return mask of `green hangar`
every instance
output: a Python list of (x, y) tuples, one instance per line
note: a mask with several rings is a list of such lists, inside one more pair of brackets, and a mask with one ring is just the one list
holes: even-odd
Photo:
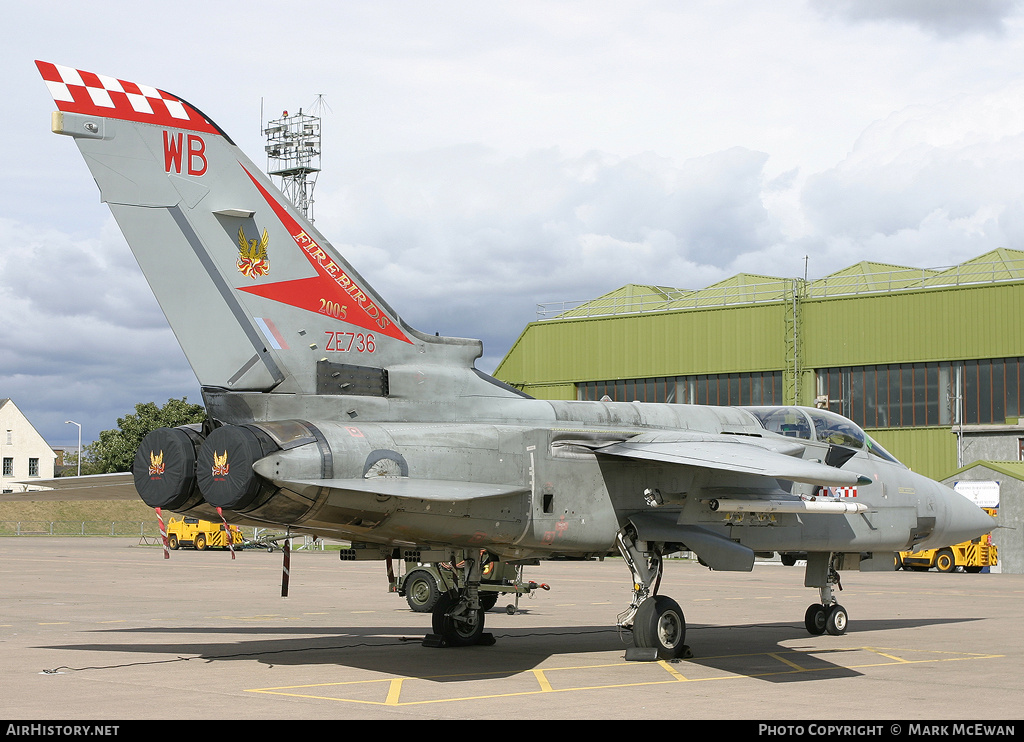
[(537, 398), (689, 403), (719, 405), (818, 405), (850, 417), (913, 470), (941, 480), (980, 459), (1019, 462), (1024, 456), (1024, 251), (1000, 248), (948, 269), (933, 270), (863, 262), (816, 280), (741, 274), (698, 291), (631, 284), (584, 303), (539, 307), (539, 319), (529, 324), (494, 372), (496, 377)]

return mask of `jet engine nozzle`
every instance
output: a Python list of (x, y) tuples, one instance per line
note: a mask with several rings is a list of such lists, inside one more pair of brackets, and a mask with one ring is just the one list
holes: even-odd
[(276, 442), (265, 432), (254, 426), (225, 425), (214, 430), (207, 437), (199, 450), (196, 466), (196, 480), (203, 497), (211, 506), (238, 510), (243, 510), (257, 501), (261, 494), (271, 494), (276, 488), (254, 472), (253, 464), (279, 448)]
[(154, 430), (144, 437), (136, 453), (132, 469), (136, 490), (149, 507), (181, 511), (202, 503), (202, 498), (196, 486), (196, 457), (204, 439), (198, 426), (184, 426), (173, 428), (164, 427)]

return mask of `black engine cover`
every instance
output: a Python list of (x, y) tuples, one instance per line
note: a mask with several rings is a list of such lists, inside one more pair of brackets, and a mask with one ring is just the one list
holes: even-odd
[(215, 507), (241, 510), (253, 503), (261, 492), (272, 486), (253, 472), (253, 464), (278, 449), (278, 445), (264, 432), (253, 426), (226, 425), (213, 430), (200, 448), (196, 465), (196, 479), (200, 490), (207, 503)]
[(136, 453), (132, 469), (136, 489), (145, 503), (151, 507), (173, 510), (183, 510), (203, 502), (196, 485), (196, 457), (204, 438), (201, 432), (191, 427), (157, 428), (144, 437)]

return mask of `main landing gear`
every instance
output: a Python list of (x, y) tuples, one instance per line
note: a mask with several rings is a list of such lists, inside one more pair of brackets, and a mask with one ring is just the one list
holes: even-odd
[(836, 636), (845, 634), (848, 623), (848, 615), (845, 608), (838, 604), (832, 589), (833, 584), (842, 592), (839, 574), (834, 567), (835, 554), (809, 553), (805, 577), (805, 585), (809, 587), (819, 587), (820, 603), (810, 605), (805, 612), (804, 623), (808, 632), (813, 635), (821, 635), (825, 633)]
[(633, 599), (628, 609), (618, 616), (618, 627), (632, 630), (634, 645), (626, 654), (626, 660), (666, 660), (689, 656), (689, 649), (685, 644), (686, 623), (684, 615), (677, 602), (667, 596), (657, 595), (657, 590), (660, 583), (664, 545), (656, 542), (640, 542), (632, 526), (628, 526), (617, 534), (617, 546), (633, 575)]
[(482, 603), (479, 588), (482, 577), (482, 559), (479, 551), (462, 553), (452, 564), (459, 564), (456, 568), (458, 588), (442, 593), (432, 609), (432, 634), (428, 635), (422, 643), (426, 646), (444, 646), (461, 647), (479, 644), (494, 644), (494, 636), (484, 633), (484, 618), (486, 611)]

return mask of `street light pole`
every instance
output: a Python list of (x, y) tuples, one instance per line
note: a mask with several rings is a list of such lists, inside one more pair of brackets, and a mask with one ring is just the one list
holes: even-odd
[(78, 472), (78, 476), (81, 476), (81, 465), (82, 445), (81, 441), (82, 431), (82, 427), (79, 423), (69, 420), (64, 423), (67, 424), (75, 424), (78, 428)]

